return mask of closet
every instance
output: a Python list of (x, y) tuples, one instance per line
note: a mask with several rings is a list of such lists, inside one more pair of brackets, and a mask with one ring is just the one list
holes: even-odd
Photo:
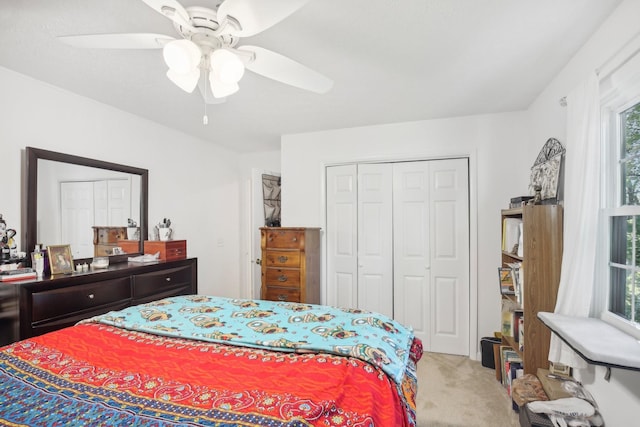
[(380, 312), (412, 327), (428, 351), (467, 355), (469, 350), (469, 200), (468, 159), (462, 158), (422, 161), (347, 164), (326, 167), (326, 236), (327, 260), (326, 299), (328, 304)]

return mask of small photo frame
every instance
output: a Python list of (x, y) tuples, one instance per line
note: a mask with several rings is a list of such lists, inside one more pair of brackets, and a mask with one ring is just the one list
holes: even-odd
[(511, 268), (503, 267), (499, 267), (498, 270), (499, 275), (499, 279), (500, 291), (502, 295), (516, 295), (516, 282), (514, 276), (514, 270)]
[(73, 260), (70, 245), (56, 245), (47, 247), (49, 257), (50, 269), (52, 275), (70, 273), (74, 272)]

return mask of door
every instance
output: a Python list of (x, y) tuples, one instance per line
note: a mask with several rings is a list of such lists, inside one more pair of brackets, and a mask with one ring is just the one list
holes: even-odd
[(417, 337), (421, 338), (428, 351), (468, 355), (469, 313), (469, 240), (468, 159), (441, 160), (327, 167), (327, 304), (363, 308), (387, 314), (406, 325), (412, 326)]
[(60, 182), (60, 189), (61, 211), (61, 241), (70, 244), (73, 258), (77, 259), (82, 258), (92, 257), (94, 253), (93, 240), (94, 208), (94, 191), (93, 182)]
[(327, 229), (332, 234), (327, 239), (327, 273), (326, 300), (327, 304), (345, 307), (358, 307), (358, 302), (358, 260), (357, 255), (358, 243), (357, 238), (358, 234), (357, 221), (358, 217), (357, 180), (357, 168), (355, 164), (327, 168), (326, 182), (327, 214)]
[(249, 260), (250, 266), (251, 285), (250, 294), (246, 297), (251, 298), (260, 298), (261, 280), (261, 245), (260, 241), (261, 237), (259, 228), (265, 226), (265, 209), (263, 185), (263, 175), (281, 176), (280, 172), (275, 172), (258, 169), (252, 169), (251, 184), (251, 213), (250, 248), (251, 256)]
[(469, 243), (468, 164), (466, 159), (448, 159), (444, 160), (398, 163), (394, 164), (393, 194), (394, 202), (394, 317), (402, 323), (413, 327), (415, 335), (422, 340), (426, 350), (446, 353), (468, 355), (469, 314)]
[(393, 222), (392, 199), (392, 163), (382, 163), (380, 164), (358, 164), (357, 196), (358, 200), (358, 252), (358, 290), (357, 307), (366, 310), (381, 313), (393, 318), (393, 249), (392, 230)]

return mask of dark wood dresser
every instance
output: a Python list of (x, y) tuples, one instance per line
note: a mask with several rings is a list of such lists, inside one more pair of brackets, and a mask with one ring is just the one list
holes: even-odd
[(113, 264), (106, 269), (26, 281), (0, 283), (0, 346), (70, 326), (85, 318), (167, 297), (197, 293), (197, 258), (192, 258), (176, 261), (156, 262), (148, 264), (121, 263)]
[(320, 228), (269, 227), (261, 227), (262, 272), (261, 299), (320, 304)]

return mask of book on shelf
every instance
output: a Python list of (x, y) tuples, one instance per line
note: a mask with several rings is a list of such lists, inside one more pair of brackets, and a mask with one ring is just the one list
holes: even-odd
[(518, 320), (519, 324), (518, 329), (518, 338), (517, 340), (519, 348), (519, 351), (524, 351), (524, 342), (525, 338), (524, 323), (524, 315), (522, 315)]
[(513, 254), (517, 254), (519, 250), (519, 244), (522, 227), (522, 219), (508, 217), (503, 219), (502, 251)]
[(503, 336), (511, 337), (515, 339), (517, 331), (516, 328), (516, 312), (522, 312), (518, 305), (513, 301), (509, 299), (503, 299), (502, 303), (501, 318), (501, 332)]
[(522, 364), (522, 359), (514, 349), (506, 345), (500, 347), (501, 363), (501, 369), (502, 385), (506, 388), (510, 388), (510, 379), (511, 371), (510, 367), (512, 363), (517, 363)]

